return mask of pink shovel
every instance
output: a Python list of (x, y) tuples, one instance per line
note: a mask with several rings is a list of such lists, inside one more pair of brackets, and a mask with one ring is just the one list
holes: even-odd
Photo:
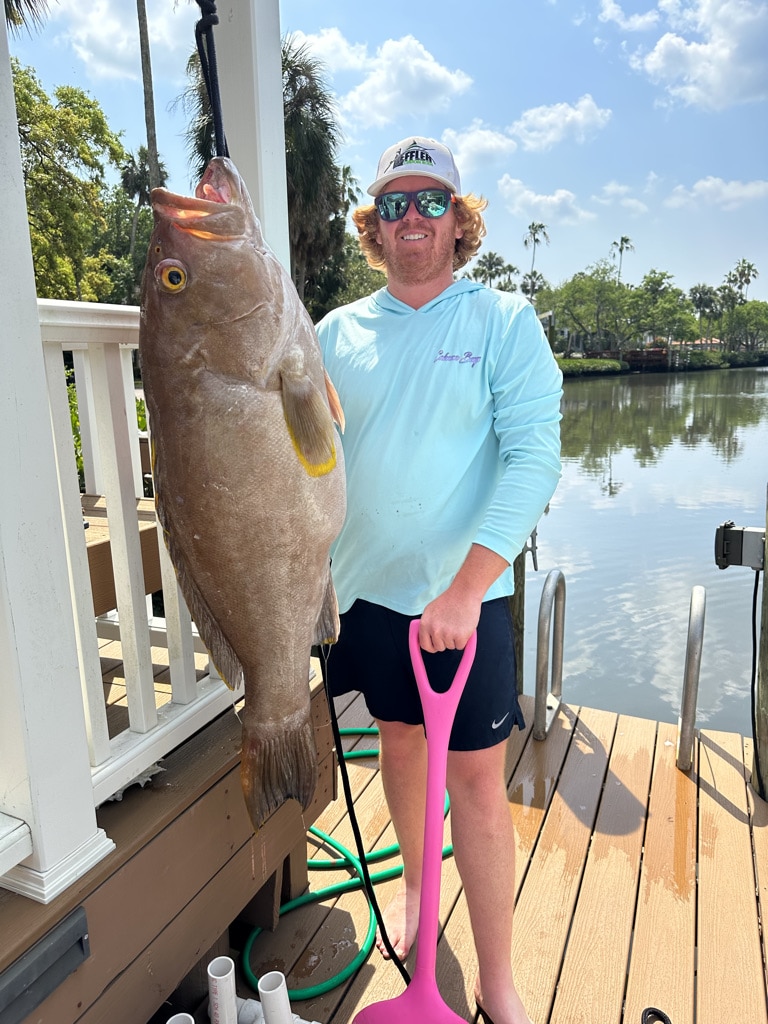
[(443, 1000), (438, 990), (435, 976), (441, 876), (444, 798), (446, 782), (448, 745), (456, 710), (474, 659), (477, 639), (474, 632), (467, 644), (451, 687), (444, 693), (435, 692), (428, 681), (418, 640), (420, 619), (410, 622), (409, 642), (411, 657), (423, 709), (427, 744), (427, 777), (422, 879), (419, 914), (419, 937), (415, 964), (410, 984), (400, 996), (367, 1006), (354, 1017), (353, 1024), (439, 1024), (467, 1024)]

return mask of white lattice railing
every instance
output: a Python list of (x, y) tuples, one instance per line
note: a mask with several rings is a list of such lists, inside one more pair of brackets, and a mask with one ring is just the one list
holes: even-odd
[[(133, 373), (133, 352), (138, 346), (139, 308), (41, 299), (38, 304), (54, 438), (93, 785), (95, 806), (114, 795), (231, 704), (234, 697), (211, 667), (198, 682), (194, 659), (196, 636), (162, 540), (159, 545), (165, 620), (152, 619), (145, 591), (136, 502), (144, 494)], [(105, 496), (118, 612), (99, 624), (95, 619), (78, 478), (75, 463), (63, 352), (73, 353), (82, 443), (86, 493)], [(109, 738), (99, 653), (99, 635), (117, 635), (121, 640), (127, 695), (129, 727), (115, 737)], [(155, 692), (151, 645), (167, 645), (171, 680), (171, 701), (158, 706)]]

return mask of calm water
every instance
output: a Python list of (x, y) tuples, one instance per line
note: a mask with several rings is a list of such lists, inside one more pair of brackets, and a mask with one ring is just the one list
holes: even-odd
[(648, 375), (583, 381), (566, 379), (563, 407), (563, 477), (549, 510), (539, 524), (539, 573), (534, 573), (528, 560), (526, 601), (525, 692), (534, 692), (537, 610), (546, 573), (555, 566), (564, 572), (567, 587), (563, 691), (565, 701), (676, 723), (680, 707), (691, 589), (696, 584), (706, 588), (707, 601), (697, 718), (697, 725), (751, 735), (750, 687), (752, 660), (751, 608), (755, 573), (747, 567), (733, 566), (719, 571), (714, 562), (715, 528), (730, 518), (739, 526), (764, 526), (768, 477), (768, 369), (677, 375)]

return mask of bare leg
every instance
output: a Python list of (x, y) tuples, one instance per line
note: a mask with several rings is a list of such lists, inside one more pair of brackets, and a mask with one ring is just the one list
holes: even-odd
[[(380, 734), (380, 760), (383, 788), (401, 852), (404, 868), (399, 891), (383, 912), (384, 923), (391, 943), (400, 959), (405, 959), (416, 937), (421, 884), (426, 782), (426, 744), (422, 727), (395, 722), (377, 721)], [(377, 946), (384, 956), (388, 955), (381, 939), (377, 936)]]
[(514, 904), (515, 840), (504, 780), (505, 742), (493, 747), (476, 751), (451, 751), (448, 760), (448, 787), (451, 800), (451, 824), (455, 858), (463, 884), (472, 926), (479, 967), (476, 993), (495, 1024), (531, 1024), (514, 985), (511, 966), (511, 945)]

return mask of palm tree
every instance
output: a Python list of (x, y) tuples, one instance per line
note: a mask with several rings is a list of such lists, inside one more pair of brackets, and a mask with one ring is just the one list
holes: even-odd
[(160, 187), (160, 166), (157, 143), (154, 108), (153, 85), (148, 30), (145, 0), (137, 0), (137, 10), (144, 99), (144, 108), (147, 139), (147, 150), (150, 188)]
[(4, 0), (6, 24), (13, 33), (21, 28), (33, 25), (38, 28), (42, 27), (45, 17), (48, 13), (48, 0)]
[(613, 257), (618, 253), (619, 259), (617, 273), (617, 283), (621, 283), (621, 276), (623, 257), (624, 251), (634, 251), (634, 246), (631, 240), (628, 236), (621, 236), (618, 242), (614, 241), (611, 245), (610, 250)]
[(539, 222), (532, 222), (528, 227), (527, 233), (523, 240), (524, 248), (532, 247), (532, 260), (530, 273), (533, 275), (534, 269), (536, 246), (542, 242), (549, 244), (550, 240), (545, 225)]
[(348, 207), (341, 192), (340, 171), (335, 161), (340, 135), (334, 118), (335, 112), (333, 97), (323, 80), (323, 67), (305, 45), (296, 45), (289, 35), (282, 42), (282, 58), (288, 203), (290, 212), (289, 223), (293, 279), (300, 297), (304, 297), (305, 286), (313, 268), (321, 265), (330, 254), (331, 235), (328, 229), (329, 222), (340, 215), (345, 219)]
[(162, 162), (158, 161), (158, 177), (156, 185), (152, 185), (148, 151), (146, 147), (140, 146), (136, 157), (130, 153), (128, 159), (121, 169), (121, 184), (124, 190), (132, 199), (136, 200), (130, 234), (129, 255), (132, 263), (134, 254), (137, 224), (141, 207), (150, 205), (150, 196), (152, 188), (165, 185), (168, 176), (167, 171)]
[[(336, 126), (333, 98), (323, 79), (322, 66), (304, 46), (296, 46), (290, 36), (283, 39), (281, 46), (291, 273), (299, 295), (304, 300), (307, 284), (312, 289), (330, 262), (343, 251), (346, 215), (351, 205), (359, 200), (360, 192), (348, 168), (340, 168), (335, 161), (340, 135)], [(186, 133), (187, 148), (196, 173), (192, 179), (198, 180), (215, 151), (212, 115), (197, 52), (193, 52), (186, 64), (190, 84), (179, 98), (190, 120)]]
[(505, 270), (505, 264), (503, 258), (495, 252), (490, 251), (481, 256), (472, 272), (471, 276), (474, 280), (478, 280), (487, 285), (491, 286), (494, 280), (502, 275)]
[(741, 292), (742, 301), (746, 302), (748, 289), (751, 282), (759, 276), (758, 272), (754, 264), (744, 259), (740, 259), (737, 263), (734, 269), (729, 276), (732, 280), (732, 282)]
[(533, 303), (537, 292), (548, 285), (541, 272), (531, 270), (522, 277), (521, 290), (529, 299)]
[(496, 286), (500, 290), (508, 292), (513, 292), (517, 290), (517, 284), (511, 279), (519, 273), (519, 268), (511, 264), (505, 264), (501, 273), (501, 279)]
[(707, 322), (707, 329), (706, 334), (709, 341), (709, 337), (712, 319), (718, 306), (718, 299), (716, 290), (712, 286), (705, 284), (696, 284), (689, 291), (689, 297), (698, 315), (700, 330), (699, 328), (700, 338), (703, 338), (701, 327), (702, 318), (706, 316)]

